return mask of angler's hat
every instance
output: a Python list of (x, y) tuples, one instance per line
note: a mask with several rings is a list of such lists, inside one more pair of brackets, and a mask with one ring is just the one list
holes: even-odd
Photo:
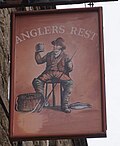
[(64, 43), (64, 39), (61, 37), (58, 38), (50, 43), (52, 43), (52, 45), (57, 45), (61, 46), (63, 50), (67, 48), (66, 47)]

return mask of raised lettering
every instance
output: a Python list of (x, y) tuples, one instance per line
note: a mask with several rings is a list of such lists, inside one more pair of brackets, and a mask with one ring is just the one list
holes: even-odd
[(92, 35), (90, 39), (93, 40), (97, 34), (97, 33), (92, 32)]
[(16, 36), (16, 44), (17, 44), (23, 41), (20, 37)]
[(52, 32), (53, 34), (56, 33), (58, 34), (58, 26), (52, 26)]
[(83, 37), (85, 32), (85, 29), (81, 28), (79, 28), (79, 30), (78, 35)]
[(75, 35), (77, 35), (77, 27), (72, 27), (71, 30), (70, 34)]
[(36, 37), (37, 36), (37, 32), (36, 29), (32, 29), (30, 32), (30, 36), (32, 37)]
[(26, 33), (21, 33), (21, 35), (24, 41), (25, 40), (26, 40), (27, 37), (29, 40), (30, 36), (28, 31), (24, 32)]
[(39, 37), (40, 36), (45, 34), (44, 33), (41, 28), (37, 28), (38, 32)]
[(59, 33), (65, 33), (65, 27), (61, 25), (59, 28)]
[(84, 36), (85, 38), (89, 38), (90, 37), (90, 33), (89, 30), (86, 30)]
[(46, 26), (48, 27), (44, 27), (44, 30), (45, 34), (51, 34), (50, 26)]

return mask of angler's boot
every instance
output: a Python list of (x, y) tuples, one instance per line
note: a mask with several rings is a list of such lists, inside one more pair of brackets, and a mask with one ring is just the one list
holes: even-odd
[(39, 98), (43, 97), (42, 98), (41, 100), (44, 101), (44, 82), (43, 82), (36, 78), (35, 77), (32, 83), (33, 86), (36, 92), (36, 93), (40, 93), (41, 96), (41, 94), (43, 95)]
[(73, 83), (73, 81), (71, 80), (67, 81), (64, 81), (62, 84), (63, 90), (64, 88), (62, 95), (62, 111), (64, 111), (66, 113), (70, 113), (71, 111), (71, 109), (69, 107), (69, 98), (71, 94)]
[(32, 84), (36, 92), (36, 93), (40, 93), (44, 95), (44, 82), (38, 79), (39, 78), (34, 78), (34, 79), (32, 83)]
[[(37, 78), (34, 78), (33, 82), (32, 83), (33, 86), (37, 94), (38, 93), (39, 93), (43, 95), (42, 97), (43, 97), (43, 99), (42, 99), (44, 104), (45, 99), (44, 98), (45, 98), (44, 95), (44, 85), (45, 83)], [(46, 107), (48, 107), (50, 105), (48, 101), (46, 101), (44, 105)]]
[(64, 102), (62, 106), (62, 111), (66, 113), (70, 113), (71, 111), (71, 109), (69, 107), (68, 102)]

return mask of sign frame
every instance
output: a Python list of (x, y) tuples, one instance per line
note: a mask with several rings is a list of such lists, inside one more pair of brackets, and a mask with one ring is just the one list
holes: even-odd
[[(52, 139), (84, 137), (106, 137), (106, 110), (105, 87), (104, 55), (103, 34), (103, 30), (102, 9), (100, 6), (95, 8), (82, 8), (74, 9), (52, 10), (35, 11), (25, 12), (12, 12), (12, 38), (11, 61), (11, 71), (10, 94), (10, 138), (13, 140), (24, 139), (22, 140), (41, 139)], [(53, 44), (53, 40), (56, 41), (58, 37), (64, 37), (66, 44), (70, 49), (65, 50), (68, 51), (74, 63), (74, 73), (71, 75), (75, 84), (73, 91), (73, 95), (72, 103), (76, 101), (75, 95), (77, 98), (77, 103), (75, 108), (73, 103), (71, 105), (72, 113), (64, 113), (62, 110), (51, 108), (42, 107), (42, 111), (36, 113), (36, 110), (28, 111), (23, 106), (19, 106), (19, 101), (23, 104), (29, 104), (23, 102), (23, 93), (27, 94), (25, 101), (30, 96), (29, 93), (34, 92), (32, 85), (32, 79), (40, 73), (45, 68), (40, 68), (40, 66), (36, 65), (34, 56), (35, 46), (40, 39), (47, 46), (44, 48), (49, 48)], [(69, 42), (77, 47), (81, 46), (80, 53), (70, 47)], [(59, 94), (58, 87), (53, 87), (57, 89), (56, 94)], [(27, 24), (33, 20), (31, 24), (28, 27)], [(46, 49), (46, 53), (50, 51), (49, 49)], [(72, 36), (68, 35), (69, 31)], [(81, 67), (76, 63), (79, 62)], [(72, 130), (68, 129), (72, 126)], [(64, 21), (62, 18), (64, 14)], [(88, 55), (91, 54), (92, 58)], [(89, 24), (85, 23), (89, 21)], [(22, 97), (22, 102), (20, 101)], [(56, 114), (57, 120), (55, 117)], [(52, 119), (52, 122), (49, 120)], [(36, 32), (36, 28), (38, 32)], [(46, 40), (49, 42), (48, 44)], [(98, 96), (95, 98), (94, 96)]]

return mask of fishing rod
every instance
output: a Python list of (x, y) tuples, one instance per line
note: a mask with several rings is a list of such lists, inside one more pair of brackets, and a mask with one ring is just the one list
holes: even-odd
[[(33, 113), (36, 112), (40, 112), (48, 101), (49, 97), (50, 97), (54, 90), (57, 85), (57, 83), (55, 83), (51, 91), (50, 92), (45, 98), (42, 104), (40, 103), (43, 101), (39, 100), (39, 101), (35, 107), (31, 112)], [(78, 47), (74, 52), (69, 61), (71, 61), (75, 55), (78, 49)], [(64, 72), (62, 72), (62, 73), (58, 79), (56, 80), (60, 81), (61, 77), (63, 76)]]

